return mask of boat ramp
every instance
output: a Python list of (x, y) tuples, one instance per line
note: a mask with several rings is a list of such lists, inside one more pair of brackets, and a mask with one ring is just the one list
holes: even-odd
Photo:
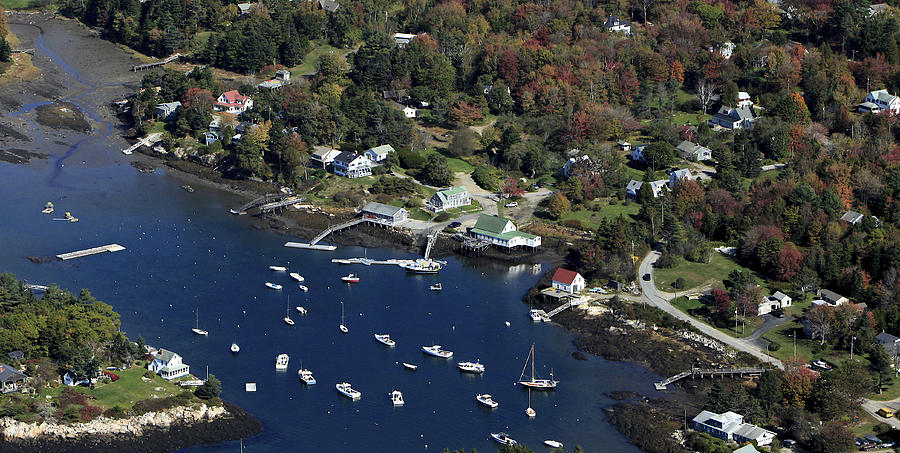
[(58, 259), (63, 261), (106, 252), (115, 252), (125, 250), (125, 247), (118, 244), (111, 244), (67, 253), (55, 255)]

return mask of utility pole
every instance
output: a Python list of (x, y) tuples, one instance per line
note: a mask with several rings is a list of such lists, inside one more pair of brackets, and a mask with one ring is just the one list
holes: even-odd
[(793, 346), (794, 352), (793, 351), (793, 356), (795, 359), (797, 354), (796, 349), (796, 330), (794, 330), (793, 333)]
[(853, 358), (853, 353), (854, 341), (856, 340), (855, 336), (852, 336), (851, 339), (851, 344), (850, 359), (852, 362)]

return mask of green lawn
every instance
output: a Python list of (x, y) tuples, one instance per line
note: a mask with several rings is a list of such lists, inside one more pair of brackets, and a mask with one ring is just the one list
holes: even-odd
[(430, 148), (423, 153), (423, 156), (427, 158), (431, 154), (437, 153), (442, 155), (447, 158), (448, 167), (452, 173), (462, 172), (468, 174), (472, 173), (475, 167), (463, 160), (453, 156), (444, 148)]
[(320, 41), (316, 41), (312, 43), (312, 49), (302, 58), (302, 63), (289, 69), (292, 76), (298, 76), (316, 71), (316, 64), (319, 57), (320, 56), (326, 53), (332, 52), (344, 57), (352, 50), (336, 48)]
[(422, 221), (429, 221), (433, 218), (433, 214), (421, 208), (415, 208), (410, 210), (409, 218)]
[[(124, 409), (130, 409), (137, 401), (156, 397), (161, 398), (191, 391), (182, 388), (156, 375), (148, 383), (141, 378), (147, 370), (141, 366), (135, 366), (129, 369), (122, 371), (117, 370), (113, 372), (121, 378), (115, 382), (97, 383), (94, 389), (84, 386), (73, 387), (78, 391), (94, 397), (90, 401), (92, 405), (96, 405), (105, 409), (118, 406)], [(47, 396), (58, 397), (67, 386), (60, 386), (43, 390), (39, 397), (43, 399)]]
[(689, 299), (681, 295), (671, 304), (680, 310), (700, 320), (714, 328), (733, 337), (740, 338), (745, 337), (750, 335), (764, 323), (763, 319), (755, 316), (739, 317), (736, 325), (734, 316), (729, 318), (728, 327), (717, 327), (706, 317), (701, 313), (708, 313), (707, 308), (700, 299)]
[(691, 289), (710, 285), (714, 287), (723, 288), (723, 281), (727, 279), (728, 274), (735, 269), (750, 270), (738, 264), (734, 259), (714, 251), (709, 263), (696, 263), (684, 260), (674, 267), (667, 269), (656, 269), (654, 273), (654, 279), (657, 286), (661, 291), (673, 292), (672, 283), (679, 277), (684, 278), (686, 288)]
[[(781, 347), (776, 351), (768, 351), (768, 354), (782, 360), (789, 359), (794, 356), (794, 337), (796, 333), (796, 356), (804, 364), (814, 360), (823, 359), (832, 363), (839, 363), (850, 358), (848, 351), (834, 349), (826, 342), (825, 346), (820, 346), (820, 340), (806, 338), (802, 330), (802, 325), (798, 322), (791, 322), (767, 333), (763, 338), (768, 341), (778, 343)], [(855, 354), (853, 359), (868, 363), (864, 356)]]
[(571, 211), (562, 217), (561, 221), (572, 220), (577, 220), (581, 222), (583, 227), (589, 229), (596, 229), (602, 219), (613, 219), (622, 216), (626, 221), (633, 222), (634, 220), (632, 216), (636, 216), (640, 210), (640, 204), (636, 203), (630, 203), (627, 205), (622, 202), (612, 205), (603, 202), (599, 211), (583, 210), (579, 210)]
[(0, 0), (0, 4), (7, 10), (28, 8), (30, 4), (30, 0)]
[(147, 129), (147, 133), (148, 135), (154, 133), (160, 132), (165, 132), (165, 127), (166, 123), (162, 121), (153, 121), (153, 124)]

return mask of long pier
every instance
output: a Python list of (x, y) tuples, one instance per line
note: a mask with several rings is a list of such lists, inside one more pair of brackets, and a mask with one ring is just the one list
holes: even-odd
[(27, 289), (34, 291), (46, 291), (49, 287), (45, 285), (42, 285), (25, 283), (23, 286)]
[(178, 59), (183, 55), (176, 53), (162, 60), (155, 62), (138, 65), (134, 65), (132, 68), (133, 72), (141, 71), (147, 69), (151, 69), (155, 67), (164, 65)]
[(654, 384), (655, 390), (665, 390), (667, 385), (674, 383), (689, 376), (693, 377), (724, 376), (756, 376), (760, 375), (768, 369), (764, 368), (759, 368), (745, 367), (743, 368), (713, 369), (705, 369), (693, 368), (670, 377), (660, 382)]
[(34, 51), (35, 52), (33, 48), (29, 48), (25, 49), (15, 49), (11, 50), (11, 53), (24, 53), (32, 55), (34, 55)]
[(294, 195), (289, 195), (277, 193), (273, 193), (271, 194), (266, 194), (254, 199), (235, 209), (231, 209), (231, 213), (237, 215), (245, 215), (247, 211), (255, 207), (268, 204), (282, 200), (288, 197), (292, 197)]
[(125, 247), (118, 244), (111, 244), (77, 251), (55, 255), (60, 260), (68, 260), (87, 256), (107, 252), (115, 252), (125, 250)]
[(272, 202), (261, 205), (259, 209), (262, 212), (266, 212), (292, 205), (305, 201), (304, 197), (291, 196), (283, 200)]
[(122, 150), (122, 153), (126, 155), (130, 155), (137, 149), (142, 146), (146, 146), (150, 147), (162, 140), (162, 133), (157, 132), (149, 135), (141, 139), (136, 143), (132, 145), (128, 148)]
[(337, 225), (332, 226), (325, 230), (314, 238), (309, 242), (310, 245), (314, 245), (316, 244), (327, 236), (332, 233), (367, 221), (367, 219), (363, 218), (359, 218)]

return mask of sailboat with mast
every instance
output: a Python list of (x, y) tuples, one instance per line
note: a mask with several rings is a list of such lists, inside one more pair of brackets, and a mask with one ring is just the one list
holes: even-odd
[(290, 299), (288, 295), (288, 300), (286, 308), (286, 316), (284, 317), (284, 321), (287, 325), (292, 326), (296, 323), (290, 318), (289, 313)]
[(206, 336), (208, 336), (208, 331), (200, 329), (199, 326), (199, 307), (196, 311), (196, 321), (195, 328), (192, 328), (192, 332), (197, 335)]
[(339, 328), (344, 334), (349, 333), (349, 329), (345, 326), (344, 321), (344, 304), (345, 303), (341, 302), (342, 311), (341, 318), (341, 325), (340, 323)]
[[(550, 379), (535, 378), (534, 371), (534, 344), (533, 344), (527, 358), (521, 374), (518, 383), (530, 389), (543, 390), (550, 390), (555, 389), (559, 381), (553, 379), (553, 372), (550, 373)], [(525, 374), (530, 362), (531, 368), (531, 375), (528, 379)]]
[(529, 418), (533, 418), (536, 417), (536, 412), (531, 406), (531, 388), (529, 388), (528, 391), (528, 406), (526, 410), (526, 414)]

